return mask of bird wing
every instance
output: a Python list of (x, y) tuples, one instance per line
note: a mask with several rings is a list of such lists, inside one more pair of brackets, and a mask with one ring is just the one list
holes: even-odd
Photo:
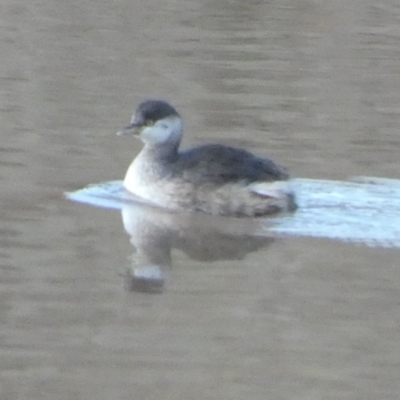
[(259, 158), (244, 150), (220, 145), (208, 145), (196, 148), (181, 153), (176, 166), (176, 171), (182, 171), (184, 179), (197, 184), (205, 183), (219, 185), (231, 182), (242, 181), (250, 182), (261, 181), (271, 181), (288, 179), (288, 175), (284, 169), (268, 159)]

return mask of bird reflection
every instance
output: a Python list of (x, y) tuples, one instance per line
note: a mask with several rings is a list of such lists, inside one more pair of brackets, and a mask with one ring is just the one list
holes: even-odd
[(249, 253), (256, 251), (272, 242), (272, 237), (266, 236), (265, 219), (262, 225), (256, 220), (246, 220), (195, 214), (187, 215), (172, 214), (162, 210), (136, 204), (130, 204), (123, 207), (122, 212), (122, 218), (125, 230), (131, 236), (131, 242), (135, 249), (132, 259), (132, 265), (125, 276), (125, 286), (127, 290), (154, 293), (164, 292), (165, 284), (171, 276), (172, 259), (171, 254), (172, 249), (180, 250), (192, 259), (205, 262), (210, 262), (220, 260), (241, 260)]

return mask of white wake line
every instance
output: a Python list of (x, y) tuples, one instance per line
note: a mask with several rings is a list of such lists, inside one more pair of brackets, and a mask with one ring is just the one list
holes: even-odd
[[(265, 224), (265, 234), (273, 232), (279, 236), (300, 236), (326, 238), (344, 241), (364, 243), (371, 246), (392, 247), (400, 248), (400, 180), (382, 178), (358, 177), (348, 181), (338, 181), (303, 179), (294, 179), (292, 183), (296, 196), (299, 208), (294, 214), (269, 218)], [(128, 204), (138, 204), (136, 200), (124, 190), (121, 181), (115, 181), (96, 184), (66, 195), (69, 199), (99, 207), (120, 210)]]

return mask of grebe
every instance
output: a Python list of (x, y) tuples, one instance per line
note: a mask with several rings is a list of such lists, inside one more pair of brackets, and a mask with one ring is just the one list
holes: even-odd
[(294, 195), (288, 182), (289, 176), (284, 169), (268, 159), (260, 158), (244, 150), (217, 144), (211, 144), (179, 152), (183, 129), (182, 119), (176, 110), (167, 102), (158, 100), (148, 100), (140, 104), (132, 117), (130, 125), (118, 132), (119, 135), (134, 133), (143, 141), (144, 147), (131, 164), (124, 179), (124, 186), (128, 191), (144, 200), (146, 203), (171, 210), (192, 212), (199, 211), (217, 215), (244, 216), (255, 217), (285, 211), (293, 211), (297, 208)]

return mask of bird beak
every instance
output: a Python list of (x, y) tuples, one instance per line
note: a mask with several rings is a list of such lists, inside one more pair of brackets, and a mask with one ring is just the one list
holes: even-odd
[(117, 135), (120, 136), (131, 134), (135, 135), (139, 135), (140, 133), (140, 129), (141, 125), (137, 123), (133, 123), (131, 124), (117, 132)]

